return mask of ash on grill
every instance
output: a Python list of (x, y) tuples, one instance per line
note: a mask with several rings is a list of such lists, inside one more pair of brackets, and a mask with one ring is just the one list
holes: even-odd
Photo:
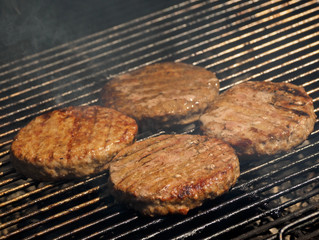
[[(258, 186), (254, 185), (249, 186), (245, 185), (245, 190), (253, 192), (257, 188), (266, 188), (267, 190), (252, 196), (253, 202), (257, 202), (261, 200), (261, 204), (257, 208), (261, 211), (256, 214), (261, 214), (259, 219), (248, 224), (244, 228), (242, 235), (243, 239), (268, 239), (270, 235), (276, 236), (279, 235), (281, 240), (294, 240), (313, 232), (319, 228), (319, 220), (318, 216), (313, 217), (314, 219), (310, 225), (303, 226), (297, 223), (291, 227), (290, 231), (283, 231), (291, 221), (308, 216), (312, 213), (319, 211), (319, 192), (318, 181), (309, 182), (309, 179), (313, 179), (319, 175), (319, 168), (313, 168), (314, 161), (306, 161), (309, 157), (303, 153), (297, 154), (293, 152), (297, 151), (310, 143), (307, 140), (295, 150), (282, 156), (276, 156), (281, 162), (271, 164), (271, 167), (265, 167), (259, 171), (259, 176), (265, 176), (272, 175), (270, 179), (266, 182), (261, 182)], [(301, 164), (307, 169), (311, 169), (300, 175), (300, 168), (299, 164)], [(268, 160), (272, 161), (276, 161), (276, 157), (275, 160), (271, 159), (265, 159), (263, 165), (269, 165)], [(277, 175), (269, 174), (276, 171), (276, 169), (284, 169), (284, 171), (278, 171)], [(273, 187), (267, 189), (268, 183), (275, 183)], [(319, 165), (319, 158), (314, 162)], [(284, 166), (292, 165), (292, 167), (286, 167)], [(250, 230), (250, 234), (245, 234)], [(250, 229), (256, 229), (255, 232)], [(254, 169), (254, 166), (249, 167)]]

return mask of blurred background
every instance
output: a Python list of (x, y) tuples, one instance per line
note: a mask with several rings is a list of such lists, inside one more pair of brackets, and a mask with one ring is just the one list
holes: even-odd
[[(119, 24), (164, 8), (168, 6), (173, 5), (173, 1), (169, 1), (165, 0), (161, 1), (132, 0), (109, 0), (105, 1), (101, 0), (79, 1), (75, 0), (67, 1), (60, 0), (52, 1), (30, 0), (26, 1), (22, 0), (0, 0), (0, 64), (15, 59), (38, 52), (43, 50), (99, 31)], [(174, 4), (182, 1), (176, 0)]]

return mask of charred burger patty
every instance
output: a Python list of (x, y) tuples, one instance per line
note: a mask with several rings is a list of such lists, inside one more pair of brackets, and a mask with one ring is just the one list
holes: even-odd
[(205, 114), (200, 117), (201, 128), (206, 135), (222, 139), (233, 146), (237, 151), (238, 155), (245, 156), (255, 156), (270, 155), (290, 150), (292, 148), (303, 142), (313, 130), (316, 117), (314, 110), (312, 99), (308, 95), (303, 88), (289, 83), (257, 82), (249, 81), (234, 86), (223, 93), (219, 96), (211, 107)]
[(115, 198), (146, 215), (163, 215), (171, 213), (176, 213), (185, 214), (191, 209), (201, 205), (205, 199), (212, 199), (226, 192), (235, 184), (240, 172), (238, 159), (233, 148), (221, 140), (198, 135), (161, 135), (161, 136), (149, 138), (143, 141), (137, 142), (119, 152), (110, 165), (110, 175), (108, 184)]
[(11, 159), (15, 168), (25, 176), (40, 180), (49, 180), (70, 179), (81, 177), (101, 171), (108, 168), (109, 163), (117, 152), (134, 141), (137, 131), (137, 125), (135, 121), (127, 116), (112, 109), (96, 106), (80, 106), (56, 110), (37, 117), (26, 126), (19, 131), (11, 146)]
[(169, 127), (173, 125), (190, 123), (199, 119), (199, 117), (218, 95), (219, 91), (219, 81), (213, 73), (203, 68), (183, 63), (166, 62), (149, 65), (116, 77), (107, 82), (101, 92), (101, 105), (115, 109), (135, 119), (138, 123), (141, 131), (148, 130), (156, 130)]

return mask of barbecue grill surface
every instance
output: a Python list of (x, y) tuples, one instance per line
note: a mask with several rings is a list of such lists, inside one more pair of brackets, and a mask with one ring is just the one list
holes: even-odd
[[(19, 130), (35, 117), (50, 110), (73, 105), (97, 105), (101, 87), (111, 77), (152, 63), (164, 61), (179, 61), (203, 67), (216, 73), (220, 80), (221, 92), (238, 83), (249, 80), (260, 81), (289, 82), (303, 86), (314, 101), (315, 111), (318, 117), (319, 98), (319, 1), (296, 0), (292, 1), (273, 0), (247, 1), (202, 1), (198, 0), (180, 1), (106, 1), (94, 0), (89, 3), (57, 1), (53, 4), (42, 1), (5, 1), (1, 2), (0, 75), (0, 239), (214, 239), (319, 239), (319, 125), (317, 120), (314, 130), (306, 142), (286, 154), (241, 162), (241, 176), (230, 192), (214, 200), (207, 201), (202, 207), (192, 210), (185, 216), (144, 217), (118, 203), (109, 195), (106, 183), (108, 176), (107, 171), (83, 180), (46, 183), (24, 178), (13, 169), (9, 159), (9, 151), (12, 140)], [(165, 133), (199, 133), (198, 122), (183, 127), (140, 133), (138, 139)]]

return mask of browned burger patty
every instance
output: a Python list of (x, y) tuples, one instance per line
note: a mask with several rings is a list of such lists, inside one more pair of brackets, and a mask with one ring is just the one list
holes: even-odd
[(113, 108), (137, 120), (140, 130), (156, 130), (160, 128), (166, 128), (178, 124), (186, 124), (198, 120), (199, 117), (217, 96), (219, 92), (219, 81), (213, 73), (203, 68), (181, 63), (166, 62), (150, 65), (128, 73), (116, 77), (105, 84), (101, 94), (101, 104), (107, 107)]
[(70, 107), (63, 109), (53, 111), (37, 117), (26, 126), (19, 131), (12, 144), (11, 149), (11, 157), (14, 167), (25, 176), (40, 180), (48, 180), (71, 179), (99, 172), (108, 168), (109, 163), (117, 152), (134, 141), (137, 131), (137, 124), (134, 120), (114, 110), (97, 106), (85, 106), (83, 107)]
[(303, 142), (313, 130), (316, 117), (311, 97), (309, 97), (303, 88), (289, 83), (255, 82), (250, 81), (235, 86), (220, 95), (212, 107), (200, 119), (203, 131), (206, 135), (219, 138), (231, 144), (237, 151), (238, 155), (245, 156), (251, 156), (270, 155), (290, 150), (292, 148)]
[(198, 135), (161, 135), (161, 136), (150, 138), (143, 141), (137, 142), (119, 152), (110, 166), (109, 186), (115, 198), (146, 215), (163, 215), (173, 213), (187, 214), (189, 210), (201, 205), (205, 199), (212, 199), (228, 191), (235, 183), (240, 173), (238, 159), (233, 148), (221, 140)]

